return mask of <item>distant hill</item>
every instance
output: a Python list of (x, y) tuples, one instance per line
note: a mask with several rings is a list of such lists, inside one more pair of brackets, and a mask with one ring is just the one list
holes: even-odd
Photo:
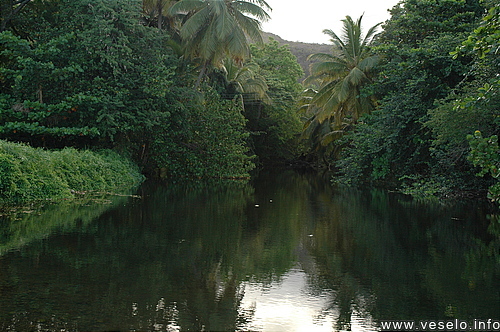
[(277, 35), (271, 33), (263, 32), (264, 42), (268, 42), (270, 38), (274, 39), (281, 45), (288, 45), (292, 54), (296, 56), (298, 62), (304, 70), (306, 76), (310, 75), (309, 74), (309, 65), (312, 63), (306, 59), (310, 54), (319, 53), (330, 53), (332, 45), (322, 44), (308, 43), (287, 41), (283, 39)]

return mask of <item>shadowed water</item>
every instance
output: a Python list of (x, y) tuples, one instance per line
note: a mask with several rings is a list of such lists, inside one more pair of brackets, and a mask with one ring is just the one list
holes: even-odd
[(118, 197), (75, 204), (48, 205), (40, 211), (23, 210), (10, 217), (0, 217), (0, 330), (11, 331), (380, 331), (380, 320), (471, 319), (500, 318), (500, 228), (497, 220), (491, 224), (485, 207), (472, 202), (450, 205), (416, 202), (406, 197), (375, 190), (356, 190), (331, 187), (327, 177), (285, 171), (280, 173), (262, 173), (250, 183), (145, 183), (137, 192), (142, 198)]

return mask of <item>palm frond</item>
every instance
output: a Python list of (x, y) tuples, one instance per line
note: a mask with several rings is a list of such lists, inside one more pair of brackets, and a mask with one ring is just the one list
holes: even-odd
[(272, 11), (272, 8), (269, 6), (265, 0), (247, 0), (247, 2), (250, 2), (258, 5), (270, 11)]
[(204, 7), (189, 18), (182, 26), (180, 32), (181, 37), (185, 40), (194, 38), (203, 27), (205, 26), (209, 19), (210, 15), (210, 10), (206, 7)]
[(203, 59), (208, 60), (212, 65), (214, 62), (218, 62), (216, 55), (217, 55), (219, 51), (217, 46), (220, 42), (217, 36), (214, 25), (208, 25), (206, 29), (202, 33), (198, 33), (195, 37), (193, 41), (192, 47), (198, 47), (198, 53)]
[(365, 58), (359, 62), (358, 67), (361, 70), (367, 73), (371, 72), (374, 68), (380, 61), (380, 57), (375, 55), (374, 56), (370, 56)]
[(379, 23), (371, 27), (366, 34), (364, 40), (363, 38), (362, 46), (365, 47), (370, 44), (376, 34), (379, 27), (382, 23), (382, 22)]
[(238, 11), (242, 13), (248, 14), (263, 22), (264, 22), (270, 19), (270, 15), (260, 6), (251, 2), (247, 1), (233, 1), (235, 2), (231, 2), (231, 7)]
[(361, 42), (360, 38), (361, 34), (361, 28), (359, 24), (361, 23), (362, 15), (358, 20), (358, 24), (354, 23), (350, 16), (346, 16), (346, 19), (342, 20), (344, 23), (343, 32), (344, 42), (346, 45), (346, 52), (350, 58), (356, 58), (360, 53), (360, 46)]
[(329, 29), (325, 29), (324, 28), (323, 33), (328, 35), (329, 37), (330, 35), (330, 40), (336, 48), (341, 49), (345, 49), (346, 47), (346, 46), (343, 41), (333, 30)]
[(193, 11), (197, 11), (206, 6), (207, 5), (206, 1), (202, 0), (182, 0), (177, 2), (170, 7), (168, 11), (169, 15), (175, 15), (192, 12)]
[(226, 10), (227, 8), (226, 4), (224, 0), (205, 0), (208, 2), (212, 12), (215, 17), (217, 17), (222, 14), (222, 12)]
[(329, 99), (333, 98), (336, 99), (336, 96), (333, 96), (333, 91), (335, 91), (335, 88), (338, 83), (338, 81), (333, 81), (329, 82), (318, 90), (312, 101), (312, 102), (320, 107), (323, 107), (328, 103)]
[(247, 16), (236, 10), (233, 14), (238, 28), (244, 32), (251, 40), (258, 44), (262, 44), (263, 41), (260, 22), (253, 18)]
[(301, 95), (302, 97), (306, 97), (308, 98), (313, 97), (317, 94), (317, 90), (316, 90), (312, 88), (308, 88), (304, 90), (303, 91)]
[(223, 40), (229, 36), (234, 28), (235, 24), (234, 18), (230, 14), (225, 6), (223, 5), (214, 6), (216, 11), (217, 19), (215, 22), (215, 30), (217, 35), (217, 39)]
[(183, 48), (181, 44), (172, 39), (169, 39), (166, 43), (173, 51), (176, 55), (180, 57), (183, 53)]
[(346, 81), (348, 85), (355, 86), (359, 86), (369, 81), (365, 73), (358, 67), (354, 67), (345, 78), (344, 81)]
[(248, 39), (258, 43), (262, 43), (260, 20), (268, 20), (269, 16), (263, 7), (270, 9), (269, 5), (263, 0), (181, 0), (170, 8), (170, 12), (174, 15), (184, 14), (187, 18), (180, 29), (180, 35), (185, 47), (185, 54), (192, 58), (197, 57), (201, 58), (204, 64), (203, 69), (208, 65), (219, 67), (223, 65), (223, 60), (229, 55), (236, 63), (241, 63), (250, 57), (250, 49)]
[(327, 76), (332, 80), (345, 75), (345, 74), (349, 69), (345, 63), (333, 62), (318, 62), (310, 64), (310, 71), (312, 76), (319, 77), (317, 78)]
[(225, 40), (227, 52), (234, 58), (242, 60), (248, 58), (250, 55), (250, 49), (248, 44), (246, 41), (246, 37), (242, 30), (238, 29), (233, 29), (227, 37), (226, 42)]
[(321, 143), (322, 146), (326, 146), (333, 142), (333, 141), (337, 140), (341, 138), (345, 135), (345, 131), (343, 130), (334, 130), (329, 132), (324, 135), (323, 136), (320, 143)]

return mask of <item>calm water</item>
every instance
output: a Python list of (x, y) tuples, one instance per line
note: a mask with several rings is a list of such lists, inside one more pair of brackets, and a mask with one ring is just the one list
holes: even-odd
[(488, 230), (489, 218), (484, 208), (472, 203), (449, 206), (415, 202), (405, 197), (377, 191), (358, 191), (330, 187), (327, 178), (290, 172), (262, 174), (249, 184), (158, 184), (146, 183), (137, 192), (142, 198), (116, 197), (45, 206), (42, 211), (25, 209), (10, 217), (0, 217), (0, 330), (5, 331), (315, 331), (379, 331), (380, 320), (469, 319), (500, 318), (500, 222)]

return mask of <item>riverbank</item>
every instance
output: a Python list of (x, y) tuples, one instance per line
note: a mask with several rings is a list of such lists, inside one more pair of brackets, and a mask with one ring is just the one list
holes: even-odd
[(94, 191), (104, 192), (125, 190), (145, 179), (136, 165), (122, 156), (110, 150), (95, 151), (67, 148), (52, 151), (39, 148), (33, 148), (26, 145), (0, 140), (0, 205), (14, 205), (43, 200), (71, 199), (83, 192)]

